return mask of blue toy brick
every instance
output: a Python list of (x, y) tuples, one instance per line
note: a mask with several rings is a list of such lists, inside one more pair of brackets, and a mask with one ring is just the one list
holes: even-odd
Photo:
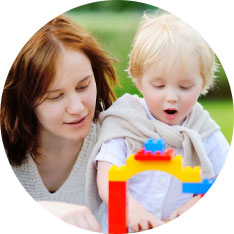
[(207, 179), (205, 179), (201, 182), (203, 183), (183, 183), (182, 188), (183, 193), (187, 193), (200, 194), (205, 194), (210, 188), (213, 184), (215, 180), (216, 179), (211, 180)]
[(165, 148), (165, 143), (163, 139), (153, 140), (155, 139), (149, 138), (147, 142), (144, 144), (145, 148), (145, 151), (152, 151), (150, 152), (155, 153), (156, 151), (160, 151), (163, 155)]

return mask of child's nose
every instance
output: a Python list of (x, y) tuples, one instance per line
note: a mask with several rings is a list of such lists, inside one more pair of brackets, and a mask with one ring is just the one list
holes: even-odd
[(67, 112), (72, 115), (76, 114), (77, 115), (81, 114), (84, 110), (84, 105), (82, 101), (77, 94), (75, 95), (73, 95), (69, 98), (67, 106)]
[(172, 89), (169, 89), (166, 93), (166, 98), (165, 98), (167, 102), (173, 103), (178, 101), (179, 99), (178, 95), (176, 91)]

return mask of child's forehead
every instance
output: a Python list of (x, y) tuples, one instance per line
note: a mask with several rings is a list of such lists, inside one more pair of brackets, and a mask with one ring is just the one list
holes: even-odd
[(143, 42), (142, 47), (142, 64), (146, 64), (159, 61), (165, 58), (168, 62), (169, 63), (173, 63), (174, 61), (179, 59), (186, 60), (194, 54), (196, 53), (200, 53), (199, 47), (197, 44), (195, 39), (189, 38), (187, 37), (186, 32), (180, 31), (174, 31), (171, 33), (167, 33), (163, 36), (158, 32), (156, 32), (156, 35), (151, 35), (152, 37), (150, 41), (150, 37)]
[(200, 60), (200, 58), (199, 54), (195, 48), (188, 43), (183, 43), (183, 42), (179, 44), (177, 45), (179, 46), (171, 46), (169, 45), (162, 50), (158, 53), (152, 56), (151, 63), (150, 61), (149, 65), (153, 63), (156, 65), (160, 66), (164, 65), (163, 66), (170, 68), (171, 66), (178, 65), (182, 66), (187, 64), (191, 58), (195, 59)]
[(174, 51), (170, 51), (170, 49), (166, 50), (163, 54), (159, 55), (153, 60), (149, 63), (144, 65), (142, 71), (143, 73), (143, 77), (145, 73), (151, 74), (155, 74), (155, 76), (162, 76), (174, 73), (180, 73), (181, 75), (182, 76), (188, 74), (192, 71), (199, 71), (200, 73), (201, 68), (200, 59), (199, 55), (193, 49), (189, 48), (184, 48), (184, 50)]

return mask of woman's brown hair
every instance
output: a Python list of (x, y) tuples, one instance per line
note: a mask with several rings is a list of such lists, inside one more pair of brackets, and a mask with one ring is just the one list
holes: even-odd
[[(98, 119), (98, 114), (102, 111), (102, 107), (107, 108), (111, 105), (113, 100), (115, 100), (115, 96), (111, 88), (110, 84), (116, 84), (116, 76), (112, 64), (113, 59), (110, 59), (104, 51), (100, 47), (94, 38), (90, 35), (82, 28), (70, 19), (64, 16), (59, 16), (49, 22), (33, 35), (20, 52), (14, 62), (10, 70), (6, 80), (2, 96), (0, 117), (2, 138), (6, 153), (11, 164), (15, 166), (21, 165), (26, 158), (26, 153), (29, 152), (36, 158), (38, 154), (37, 135), (38, 137), (38, 123), (34, 112), (34, 108), (43, 101), (43, 96), (53, 82), (56, 71), (56, 61), (63, 48), (75, 50), (82, 50), (90, 60), (96, 81), (97, 91), (96, 108), (94, 117), (94, 121)], [(103, 105), (99, 105), (101, 101)]]

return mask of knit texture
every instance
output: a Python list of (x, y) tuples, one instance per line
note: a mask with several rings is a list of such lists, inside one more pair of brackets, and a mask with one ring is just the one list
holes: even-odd
[(101, 131), (99, 137), (98, 142), (93, 150), (91, 158), (95, 156), (101, 146), (102, 143), (114, 138), (125, 138), (125, 142), (129, 151), (134, 154), (139, 149), (143, 147), (145, 141), (149, 138), (159, 139), (160, 138), (164, 139), (166, 143), (166, 147), (178, 148), (182, 147), (184, 152), (184, 166), (201, 166), (203, 178), (210, 178), (214, 176), (214, 174), (211, 163), (205, 152), (203, 145), (202, 140), (210, 135), (215, 131), (219, 129), (219, 126), (211, 118), (208, 112), (204, 110), (202, 106), (197, 102), (186, 120), (186, 126), (171, 126), (155, 119), (149, 120), (139, 97), (136, 95), (125, 94), (120, 98), (106, 111), (100, 114)]
[[(40, 176), (36, 165), (31, 156), (28, 153), (27, 161), (19, 167), (13, 167), (14, 172), (23, 186), (30, 195), (36, 200), (57, 201), (71, 203), (81, 205), (86, 205), (86, 198), (90, 202), (89, 193), (85, 198), (85, 190), (91, 191), (91, 189), (96, 187), (96, 183), (91, 184), (86, 182), (86, 178), (89, 177), (90, 172), (93, 176), (94, 167), (90, 167), (87, 169), (88, 162), (90, 158), (91, 151), (97, 140), (98, 135), (100, 128), (99, 124), (92, 124), (90, 131), (88, 135), (84, 140), (81, 151), (80, 152), (70, 174), (66, 180), (60, 188), (54, 193), (50, 193), (45, 186)], [(93, 188), (87, 188), (87, 186), (91, 186)], [(94, 206), (90, 203), (89, 203), (92, 208)], [(99, 201), (97, 198), (95, 200)]]

